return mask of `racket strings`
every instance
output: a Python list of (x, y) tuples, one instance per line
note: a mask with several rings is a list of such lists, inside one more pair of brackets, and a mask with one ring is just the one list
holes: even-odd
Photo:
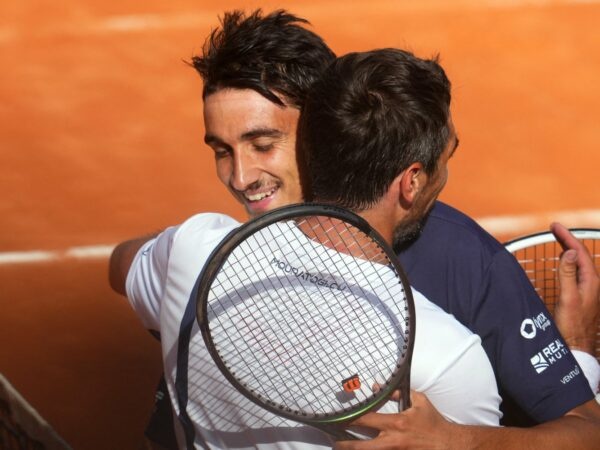
[[(349, 254), (357, 258), (374, 263), (386, 265), (393, 271), (393, 268), (388, 257), (380, 246), (363, 232), (349, 225), (345, 222), (336, 226), (331, 226), (327, 228), (324, 224), (332, 220), (317, 220), (316, 222), (322, 229), (321, 235), (329, 236), (333, 235), (335, 238), (326, 239), (322, 244), (328, 247), (331, 245), (335, 246), (334, 242), (339, 241), (343, 242), (343, 248), (347, 249)], [(377, 275), (381, 272), (376, 269), (376, 265), (369, 266), (372, 270), (364, 274), (368, 280), (373, 274)], [(388, 287), (388, 282), (379, 277), (379, 287)], [(403, 285), (398, 278), (398, 282), (402, 295), (404, 299)], [(390, 297), (395, 297), (397, 293), (388, 292)], [(407, 314), (408, 308), (405, 303), (406, 308), (404, 310)], [(347, 271), (352, 272), (353, 268)]]
[[(383, 249), (379, 245), (363, 232), (352, 226), (344, 222), (336, 222), (329, 218), (323, 218), (319, 217), (312, 229), (320, 228), (319, 236), (326, 235), (328, 238), (321, 243), (328, 248), (333, 243), (334, 247), (339, 248), (334, 244), (337, 242), (343, 242), (342, 248), (347, 249), (347, 253), (355, 258), (354, 262), (358, 262), (356, 258), (360, 260), (368, 261), (375, 264), (366, 267), (362, 263), (364, 275), (366, 279), (372, 279), (374, 274), (378, 276), (379, 282), (377, 289), (373, 288), (372, 283), (369, 284), (374, 291), (389, 286), (388, 280), (383, 280), (380, 275), (380, 271), (375, 269), (379, 263), (392, 268), (391, 264)], [(390, 298), (405, 298), (402, 282), (397, 281), (400, 288), (400, 296), (398, 297), (398, 293), (387, 291)], [(405, 309), (401, 313), (406, 325), (408, 319), (406, 315), (408, 311), (408, 307), (405, 302)], [(356, 273), (357, 267), (348, 268), (348, 273)], [(385, 336), (380, 334), (381, 342), (385, 343)], [(330, 227), (325, 225), (330, 223)], [(389, 309), (384, 312), (389, 313)]]
[[(253, 370), (252, 366), (242, 364), (244, 359), (244, 349), (234, 345), (235, 341), (232, 339), (227, 343), (215, 341), (216, 346), (221, 358), (225, 363), (227, 367), (232, 373), (232, 375), (240, 379), (245, 379), (253, 374)], [(251, 325), (245, 318), (245, 315), (236, 315), (236, 319), (243, 322), (246, 338), (250, 335), (250, 344), (251, 346), (254, 339), (256, 345), (269, 345), (269, 341), (262, 343), (259, 336)], [(277, 385), (269, 378), (262, 377), (259, 382), (268, 389), (278, 389)], [(271, 365), (271, 370), (275, 371), (276, 367), (271, 359), (263, 362)], [(232, 324), (218, 323), (222, 329), (227, 329)], [(272, 353), (277, 352), (276, 348), (266, 349)]]
[[(372, 278), (372, 274), (377, 274), (378, 272), (373, 270), (373, 266), (367, 266), (360, 260), (383, 262), (384, 260), (386, 265), (390, 263), (382, 249), (368, 237), (358, 230), (349, 228), (346, 223), (340, 230), (339, 226), (325, 229), (327, 235), (334, 234), (333, 238), (329, 241), (334, 241), (338, 240), (342, 241), (349, 254), (356, 258), (352, 261), (357, 264), (352, 267), (347, 266), (347, 273), (353, 273), (362, 270), (366, 280)], [(385, 334), (378, 334), (381, 343), (385, 343)], [(380, 287), (385, 287), (387, 284), (380, 279)], [(318, 224), (322, 226), (327, 221), (318, 221)], [(374, 291), (378, 289), (371, 285), (370, 289)], [(375, 327), (372, 329), (379, 333), (379, 328)], [(356, 303), (355, 306), (365, 306), (360, 303)], [(379, 354), (384, 358), (386, 355)], [(362, 292), (363, 296), (367, 294)]]
[[(304, 368), (296, 367), (298, 380), (292, 379), (295, 370), (283, 375), (278, 390), (287, 390), (294, 386), (295, 382), (302, 382), (306, 376), (306, 367), (313, 371), (317, 371), (329, 377), (334, 377), (335, 373), (331, 370), (332, 366), (327, 365), (317, 357), (319, 352), (325, 351), (324, 345), (329, 341), (315, 339), (310, 331), (316, 324), (308, 321), (306, 316), (293, 301), (287, 306), (276, 298), (269, 298), (277, 308), (277, 316), (285, 319), (285, 327), (276, 327), (275, 332), (284, 333), (290, 338), (286, 345), (279, 343), (279, 350), (283, 350), (284, 354), (280, 354), (280, 364), (286, 365), (289, 361), (300, 358), (308, 358), (308, 363)], [(305, 403), (314, 405), (314, 413), (326, 414), (327, 410), (319, 403), (318, 398), (325, 394), (318, 385), (305, 393), (306, 397), (301, 399), (295, 397), (293, 403), (298, 406), (302, 404), (302, 399)], [(323, 322), (328, 328), (328, 335), (335, 336), (336, 330), (331, 327), (331, 321), (329, 316), (323, 316)], [(284, 282), (279, 278), (275, 278), (282, 289), (286, 288)], [(333, 357), (330, 362), (339, 364), (343, 362), (338, 358)], [(309, 295), (305, 288), (299, 295)], [(306, 349), (314, 349), (314, 352), (307, 352)], [(293, 331), (300, 332), (296, 336)], [(323, 305), (314, 305), (318, 308)], [(270, 232), (276, 227), (271, 227)]]
[[(345, 247), (352, 250), (353, 247), (357, 247), (356, 239), (347, 239), (357, 235), (358, 230), (354, 230), (350, 231), (347, 224), (338, 224), (334, 227), (325, 228), (322, 226), (325, 222), (330, 223), (329, 219), (325, 221), (319, 220), (315, 221), (321, 229), (317, 234), (321, 240), (327, 244), (323, 247), (319, 247), (319, 259), (324, 261), (333, 259), (331, 252), (327, 252), (325, 247), (330, 247), (331, 243), (336, 241), (335, 236), (331, 236), (332, 232), (339, 237), (346, 235), (345, 242)], [(330, 303), (323, 304), (324, 311), (328, 310), (330, 314), (322, 316), (326, 323), (331, 324), (328, 335), (334, 337), (345, 328), (347, 333), (348, 326), (352, 327), (357, 317), (364, 315), (365, 311), (359, 311), (355, 318), (349, 317), (345, 318), (344, 324), (336, 317)], [(383, 358), (389, 355), (385, 355), (376, 348), (363, 346), (357, 346), (355, 349), (358, 355), (364, 350), (373, 353), (379, 353), (379, 358)], [(358, 268), (352, 268), (344, 264), (345, 271), (340, 271), (339, 275), (343, 278), (358, 270)], [(352, 336), (348, 339), (355, 342), (366, 342), (358, 340), (358, 335), (364, 330), (359, 330), (353, 327), (355, 338)], [(378, 337), (383, 344), (386, 341), (381, 333)], [(331, 267), (341, 268), (339, 264), (335, 265), (331, 260)], [(360, 365), (360, 360), (353, 360), (354, 365)], [(379, 327), (375, 326), (372, 331), (378, 331)], [(360, 303), (355, 303), (355, 306), (360, 306)], [(365, 252), (361, 256), (365, 259)], [(338, 326), (333, 328), (337, 321)], [(332, 323), (332, 317), (335, 322)], [(377, 253), (381, 253), (380, 249)], [(354, 241), (349, 243), (349, 240)], [(322, 238), (326, 236), (329, 238)]]
[[(563, 251), (559, 243), (555, 242), (548, 242), (519, 250), (514, 253), (517, 260), (523, 268), (529, 279), (545, 302), (553, 309), (559, 296), (558, 273), (558, 269), (560, 261), (560, 256)], [(596, 265), (600, 269), (600, 241), (590, 239), (588, 240), (581, 240), (590, 252), (590, 254)]]
[(297, 222), (298, 227), (311, 239), (326, 247), (331, 248), (337, 251), (372, 262), (378, 262), (382, 264), (389, 265), (389, 260), (385, 253), (379, 245), (368, 236), (361, 231), (345, 222), (327, 217), (313, 216), (309, 218), (304, 218)]
[[(398, 360), (398, 336), (390, 334), (389, 329), (394, 315), (383, 308), (367, 308), (369, 302), (355, 301), (354, 296), (366, 297), (386, 286), (386, 281), (367, 261), (375, 254), (383, 253), (381, 249), (366, 249), (357, 257), (336, 258), (328, 245), (342, 239), (346, 248), (361, 247), (351, 238), (357, 231), (335, 227), (321, 228), (317, 234), (329, 237), (326, 245), (310, 246), (311, 254), (306, 254), (306, 242), (289, 242), (292, 221), (268, 226), (256, 239), (253, 245), (240, 245), (238, 251), (233, 252), (223, 266), (222, 276), (213, 283), (210, 308), (217, 325), (222, 331), (212, 333), (225, 339), (215, 342), (221, 357), (244, 383), (256, 381), (250, 389), (267, 398), (280, 399), (282, 407), (297, 409), (303, 414), (332, 414), (331, 391), (339, 389), (340, 367), (351, 367), (368, 374), (380, 384), (390, 378), (390, 370), (376, 362)], [(363, 288), (332, 289), (323, 279), (339, 280), (356, 279), (357, 273), (367, 280), (379, 275), (379, 286)], [(303, 273), (323, 277), (316, 283), (300, 282), (298, 268), (292, 269), (292, 262), (306, 262), (307, 255), (312, 262)], [(354, 347), (349, 352), (338, 338), (342, 333), (351, 335), (348, 339)], [(365, 401), (372, 393), (358, 393), (359, 401)], [(302, 389), (296, 385), (305, 382), (311, 383), (310, 388)], [(235, 326), (240, 329), (229, 336), (228, 327)], [(257, 264), (263, 269), (260, 276), (256, 277)], [(281, 277), (281, 264), (287, 272), (286, 277)], [(337, 299), (345, 299), (342, 305), (336, 305)], [(279, 246), (282, 241), (286, 243), (282, 252)], [(400, 305), (402, 296), (393, 300)], [(388, 292), (389, 299), (398, 292)], [(388, 316), (382, 321), (382, 311)], [(323, 354), (327, 354), (328, 360), (323, 360)]]
[[(279, 377), (261, 376), (265, 373), (277, 373), (278, 369), (276, 358), (268, 358), (260, 360), (260, 364), (266, 364), (270, 370), (262, 371), (257, 371), (255, 365), (245, 357), (246, 351), (237, 344), (239, 335), (222, 334), (229, 342), (217, 344), (217, 348), (228, 352), (221, 355), (222, 359), (229, 362), (229, 370), (235, 369), (233, 375), (241, 379), (249, 379), (256, 376), (256, 382), (266, 390), (277, 391), (281, 390), (281, 384), (275, 384)], [(252, 318), (253, 312), (259, 308), (233, 301), (235, 313), (228, 315), (231, 322), (235, 319), (240, 330), (239, 334), (243, 334), (250, 347), (258, 347), (272, 356), (290, 352), (295, 348), (285, 350), (277, 341), (268, 338), (257, 325)], [(243, 267), (243, 262), (255, 260), (253, 252), (243, 246), (239, 246), (240, 256), (226, 262), (236, 268), (234, 276), (223, 277), (225, 283), (231, 283), (231, 289), (236, 293), (232, 295), (230, 290), (228, 295), (242, 300), (247, 297), (247, 292), (238, 290), (238, 286), (250, 286), (254, 283), (258, 283), (262, 288), (263, 295), (268, 296), (266, 300), (274, 306), (278, 304), (275, 298), (271, 295), (272, 291), (271, 286), (266, 286), (264, 279), (252, 280), (250, 267)], [(275, 325), (275, 332), (283, 333), (289, 331), (280, 326), (276, 326), (282, 322), (278, 320), (271, 323)], [(263, 247), (259, 247), (253, 251), (264, 254), (259, 259), (265, 259)], [(298, 402), (302, 399), (294, 397), (294, 390), (290, 390), (289, 395), (293, 397), (293, 401)], [(221, 321), (220, 325), (224, 329), (229, 328), (231, 324), (224, 325)], [(294, 380), (284, 379), (283, 383), (288, 385)], [(217, 314), (216, 319), (220, 321), (222, 317)], [(225, 309), (227, 305), (219, 305)], [(244, 322), (242, 327), (239, 321)], [(233, 352), (237, 359), (232, 356)], [(229, 272), (225, 266), (225, 271)]]
[[(293, 323), (288, 320), (290, 315), (286, 313), (287, 309), (283, 308), (277, 298), (271, 296), (266, 300), (277, 308), (277, 322), (273, 318), (265, 317), (265, 321), (271, 319), (273, 324), (277, 325), (287, 322), (287, 327), (277, 326), (272, 330), (276, 333), (285, 333), (289, 334), (294, 327), (299, 326), (298, 330), (304, 333), (298, 339), (290, 342), (287, 349), (283, 349), (281, 344), (277, 347), (273, 346), (273, 339), (267, 339), (265, 335), (261, 338), (252, 332), (250, 324), (246, 323), (245, 329), (251, 331), (253, 343), (263, 348), (264, 351), (272, 356), (276, 355), (279, 356), (279, 364), (285, 364), (289, 358), (301, 356), (297, 350), (303, 347), (301, 340), (305, 340), (307, 343), (310, 342), (311, 336), (306, 331), (310, 330), (310, 325), (304, 320), (304, 324)], [(274, 390), (289, 389), (295, 381), (290, 375), (286, 376), (279, 374), (282, 382), (276, 386), (272, 382), (266, 383), (264, 381), (269, 381), (277, 378), (271, 375), (273, 371), (277, 372), (277, 366), (273, 363), (273, 359), (268, 358), (266, 362), (271, 364), (271, 371), (267, 371), (271, 376), (262, 376), (256, 378), (258, 385), (264, 386)], [(252, 361), (246, 361), (250, 370), (237, 374), (242, 377), (244, 375), (255, 377), (257, 376), (255, 365), (252, 365)], [(262, 292), (267, 295), (273, 291), (272, 286), (266, 286), (263, 280), (258, 280), (262, 287)], [(322, 372), (328, 368), (319, 365), (319, 359), (311, 359), (312, 366)], [(243, 285), (248, 281), (248, 277), (239, 279), (239, 283)], [(242, 255), (241, 259), (247, 258), (250, 254), (246, 253)], [(298, 398), (294, 398), (296, 403), (301, 403)], [(262, 347), (262, 342), (266, 342), (267, 346)], [(238, 314), (241, 318), (248, 314)], [(300, 313), (297, 317), (304, 319)], [(231, 261), (231, 265), (235, 265), (235, 261)], [(241, 298), (242, 296), (238, 291), (237, 295)], [(257, 250), (262, 253), (262, 247)], [(292, 396), (294, 391), (289, 391)], [(319, 342), (310, 344), (313, 346)], [(283, 323), (280, 319), (285, 319)], [(227, 355), (225, 359), (231, 357)], [(330, 376), (335, 375), (331, 372)], [(277, 236), (271, 236), (273, 239)], [(292, 311), (294, 309), (292, 303)], [(317, 391), (314, 395), (318, 395)], [(245, 367), (241, 364), (240, 367)]]

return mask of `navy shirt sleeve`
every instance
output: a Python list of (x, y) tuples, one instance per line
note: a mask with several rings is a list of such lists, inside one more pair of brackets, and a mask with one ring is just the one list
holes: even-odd
[[(503, 406), (511, 405), (511, 417), (504, 423), (514, 423), (514, 417), (528, 417), (527, 423), (540, 423), (560, 417), (570, 410), (594, 397), (585, 377), (559, 333), (549, 313), (514, 257), (495, 239), (464, 214), (437, 201), (418, 239), (399, 252), (400, 259), (413, 286), (475, 333), (481, 337), (483, 346), (493, 366), (503, 400)], [(514, 411), (515, 404), (519, 411)]]

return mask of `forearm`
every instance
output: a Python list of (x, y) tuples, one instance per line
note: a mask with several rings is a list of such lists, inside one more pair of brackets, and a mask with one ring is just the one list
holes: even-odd
[(448, 437), (447, 450), (463, 450), (467, 449), (488, 450), (546, 450), (583, 449), (597, 450), (600, 446), (600, 422), (597, 412), (598, 405), (595, 400), (591, 401), (577, 408), (578, 413), (574, 414), (570, 413), (558, 419), (530, 428), (495, 428), (475, 426), (452, 425), (452, 432)]
[(448, 422), (434, 407), (424, 394), (411, 391), (413, 405), (402, 413), (392, 414), (369, 413), (356, 420), (353, 425), (368, 427), (378, 431), (378, 436), (372, 440), (336, 442), (336, 450), (477, 450), (548, 450), (581, 449), (597, 450), (600, 446), (600, 405), (593, 399), (573, 409), (561, 418), (530, 428), (512, 428), (466, 425)]

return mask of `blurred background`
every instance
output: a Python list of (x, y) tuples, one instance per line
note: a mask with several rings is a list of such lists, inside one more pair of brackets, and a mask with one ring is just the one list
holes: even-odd
[(161, 371), (159, 344), (140, 325), (125, 299), (111, 292), (107, 282), (107, 258), (114, 244), (130, 237), (153, 232), (201, 211), (219, 211), (244, 219), (244, 213), (215, 179), (212, 153), (203, 143), (201, 80), (185, 62), (200, 50), (209, 31), (218, 25), (218, 16), (227, 9), (284, 8), (306, 18), (338, 54), (389, 46), (406, 48), (425, 58), (438, 54), (453, 84), (453, 118), (462, 144), (450, 164), (450, 180), (440, 198), (471, 215), (500, 240), (544, 229), (556, 218), (569, 226), (600, 226), (600, 192), (598, 185), (600, 102), (600, 1), (490, 0), (372, 0), (368, 2), (348, 0), (247, 1), (137, 0), (11, 0), (0, 3), (0, 276), (0, 371), (69, 444), (77, 449), (139, 448), (153, 402), (154, 389)]

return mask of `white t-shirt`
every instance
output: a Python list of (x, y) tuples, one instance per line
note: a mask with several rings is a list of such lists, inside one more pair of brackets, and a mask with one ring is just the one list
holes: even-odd
[[(179, 226), (170, 228), (144, 245), (136, 255), (127, 278), (127, 293), (131, 304), (146, 327), (160, 331), (165, 375), (175, 415), (181, 414), (176, 388), (178, 344), (183, 317), (196, 281), (212, 251), (225, 236), (241, 224), (227, 216), (208, 213), (194, 216)], [(425, 393), (440, 413), (450, 421), (467, 424), (497, 425), (501, 416), (499, 409), (500, 399), (490, 363), (480, 344), (480, 339), (420, 294), (413, 290), (416, 312), (416, 333), (411, 372), (411, 388)], [(195, 444), (197, 448), (250, 448), (271, 449), (330, 448), (334, 442), (328, 435), (315, 429), (275, 415), (254, 404), (237, 391), (223, 376), (208, 353), (198, 327), (194, 320), (189, 346), (186, 412), (194, 426)], [(182, 448), (186, 445), (181, 425), (176, 418), (178, 439)], [(397, 404), (389, 401), (380, 411), (396, 412)]]

